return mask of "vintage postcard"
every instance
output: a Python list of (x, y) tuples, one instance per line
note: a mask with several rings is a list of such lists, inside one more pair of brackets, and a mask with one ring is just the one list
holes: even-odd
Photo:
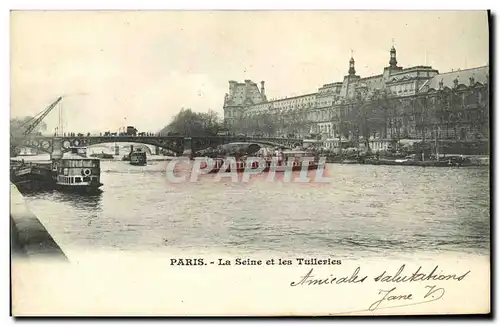
[(490, 104), (489, 11), (12, 11), (10, 15), (11, 94), (10, 121), (10, 193), (12, 316), (296, 316), (490, 314), (490, 297)]

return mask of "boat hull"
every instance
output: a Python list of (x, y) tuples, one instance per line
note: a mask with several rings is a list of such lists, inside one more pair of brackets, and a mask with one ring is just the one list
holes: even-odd
[(100, 183), (99, 184), (91, 185), (71, 185), (57, 184), (55, 185), (55, 189), (63, 192), (80, 193), (88, 194), (95, 193), (99, 193), (103, 191), (99, 188), (104, 184)]

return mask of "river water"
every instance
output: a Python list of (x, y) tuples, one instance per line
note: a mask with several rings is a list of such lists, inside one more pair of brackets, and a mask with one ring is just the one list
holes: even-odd
[(214, 175), (202, 175), (197, 182), (173, 183), (167, 179), (165, 171), (168, 161), (150, 161), (146, 167), (131, 166), (127, 162), (102, 160), (101, 164), (103, 192), (96, 196), (88, 196), (51, 192), (26, 195), (29, 208), (36, 214), (64, 250), (177, 251), (257, 253), (270, 252), (347, 256), (394, 257), (410, 256), (416, 253), (444, 253), (488, 256), (490, 247), (489, 168), (434, 168), (356, 165), (327, 165), (330, 183), (288, 183), (278, 180), (271, 182), (259, 176), (246, 183), (233, 183), (228, 177), (217, 182)]

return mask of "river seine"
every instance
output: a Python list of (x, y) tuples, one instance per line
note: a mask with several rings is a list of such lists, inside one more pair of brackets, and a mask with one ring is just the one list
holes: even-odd
[(127, 162), (102, 160), (101, 164), (102, 194), (95, 196), (86, 196), (53, 192), (26, 195), (29, 209), (36, 214), (64, 250), (84, 250), (157, 251), (180, 250), (204, 252), (212, 251), (238, 253), (270, 252), (335, 257), (361, 256), (370, 257), (410, 257), (416, 253), (458, 253), (487, 256), (490, 248), (489, 168), (434, 168), (356, 165), (327, 165), (333, 182), (327, 184), (271, 182), (257, 178), (247, 183), (233, 183), (227, 178), (214, 183), (215, 175), (204, 175), (196, 182), (172, 183), (166, 179), (166, 161), (150, 161), (146, 167), (131, 166)]

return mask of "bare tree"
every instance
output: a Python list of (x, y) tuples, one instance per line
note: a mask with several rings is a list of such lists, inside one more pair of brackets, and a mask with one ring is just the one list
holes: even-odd
[[(23, 134), (26, 129), (33, 121), (33, 117), (28, 116), (20, 118), (18, 117), (10, 119), (10, 129), (11, 135), (15, 136), (19, 136)], [(38, 126), (31, 132), (36, 134), (36, 133), (45, 131), (47, 130), (47, 126), (45, 122), (41, 121), (38, 125)]]
[(212, 111), (205, 113), (196, 113), (189, 109), (185, 109), (183, 108), (173, 119), (169, 124), (160, 131), (161, 134), (165, 134), (174, 133), (189, 136), (205, 136), (216, 135), (219, 130), (223, 129), (223, 124), (222, 119), (219, 118), (218, 114)]

